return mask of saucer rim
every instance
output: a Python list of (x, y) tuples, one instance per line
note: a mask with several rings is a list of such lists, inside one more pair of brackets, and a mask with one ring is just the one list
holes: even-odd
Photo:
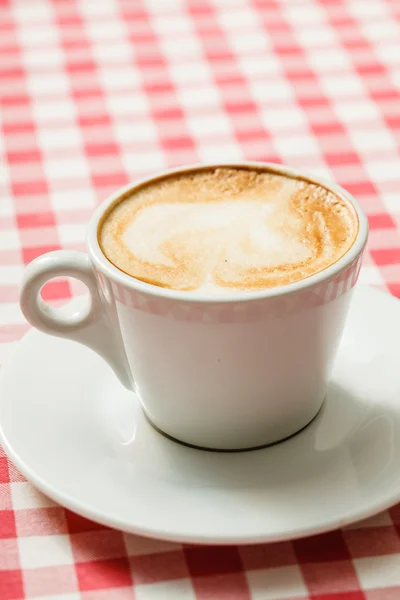
[(100, 511), (92, 509), (84, 503), (74, 500), (70, 495), (59, 492), (30, 469), (13, 451), (5, 436), (0, 423), (0, 441), (7, 455), (20, 472), (25, 476), (27, 480), (49, 498), (61, 506), (81, 516), (101, 525), (122, 531), (126, 533), (164, 541), (179, 543), (207, 545), (239, 545), (272, 543), (299, 539), (329, 532), (369, 518), (383, 511), (400, 502), (400, 486), (398, 492), (360, 511), (354, 510), (344, 518), (340, 519), (335, 518), (310, 527), (303, 527), (291, 528), (290, 531), (273, 532), (269, 535), (264, 533), (257, 536), (224, 535), (213, 538), (196, 534), (176, 534), (171, 530), (154, 528), (154, 529), (134, 524), (130, 526), (124, 521), (116, 517), (112, 518)]
[[(343, 518), (334, 517), (308, 526), (291, 526), (289, 530), (282, 529), (256, 535), (242, 535), (228, 534), (212, 536), (181, 532), (177, 534), (174, 530), (147, 527), (143, 527), (138, 523), (129, 523), (125, 520), (92, 508), (84, 502), (75, 499), (67, 493), (60, 492), (34, 472), (19, 456), (13, 449), (3, 430), (3, 426), (0, 420), (0, 442), (6, 454), (17, 468), (26, 478), (30, 482), (49, 498), (64, 507), (84, 517), (102, 525), (140, 536), (172, 542), (207, 545), (234, 545), (270, 543), (297, 539), (328, 532), (367, 519), (380, 512), (386, 510), (400, 501), (400, 484), (398, 491), (387, 494), (379, 501), (375, 501), (362, 509), (354, 509)], [(400, 308), (396, 298), (379, 290), (365, 286), (358, 286), (358, 293), (378, 296), (386, 302), (395, 303)], [(18, 359), (19, 346), (1, 370), (0, 377), (0, 392), (3, 386), (12, 363)], [(21, 341), (21, 345), (37, 337), (40, 345), (40, 338), (45, 334), (33, 329), (26, 334)], [(4, 395), (0, 394), (0, 403), (6, 401)], [(69, 302), (73, 304), (79, 304), (79, 298)]]

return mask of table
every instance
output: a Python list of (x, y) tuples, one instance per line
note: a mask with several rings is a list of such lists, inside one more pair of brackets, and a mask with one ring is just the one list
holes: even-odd
[[(253, 159), (282, 162), (337, 180), (360, 200), (369, 217), (372, 235), (360, 280), (400, 295), (400, 2), (395, 0), (191, 0), (3, 0), (0, 4), (0, 109), (0, 362), (4, 362), (28, 327), (18, 307), (18, 288), (25, 264), (42, 253), (59, 248), (84, 249), (84, 227), (94, 207), (116, 188), (143, 175), (180, 164), (202, 161)], [(396, 600), (400, 598), (400, 505), (361, 524), (318, 537), (284, 543), (250, 547), (194, 547), (143, 539), (99, 526), (59, 507), (35, 490), (0, 453), (0, 599), (101, 600), (235, 599)], [(56, 305), (83, 291), (77, 281), (56, 280), (45, 286), (45, 298)]]

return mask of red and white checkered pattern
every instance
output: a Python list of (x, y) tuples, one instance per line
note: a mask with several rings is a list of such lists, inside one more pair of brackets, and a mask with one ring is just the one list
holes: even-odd
[[(25, 264), (41, 253), (60, 248), (83, 248), (85, 226), (92, 209), (112, 191), (131, 180), (164, 168), (197, 161), (262, 160), (283, 162), (335, 180), (358, 198), (368, 215), (372, 234), (360, 281), (382, 287), (400, 297), (400, 1), (390, 0), (0, 0), (0, 361), (10, 354), (11, 345), (28, 329), (18, 307), (18, 286)], [(233, 599), (394, 600), (400, 599), (400, 505), (357, 526), (306, 540), (254, 547), (228, 548), (185, 547), (130, 536), (93, 524), (53, 504), (35, 490), (2, 455), (0, 459), (0, 600), (22, 599), (79, 600)], [(81, 290), (75, 281), (53, 281), (45, 287), (45, 298), (54, 302), (64, 301)]]

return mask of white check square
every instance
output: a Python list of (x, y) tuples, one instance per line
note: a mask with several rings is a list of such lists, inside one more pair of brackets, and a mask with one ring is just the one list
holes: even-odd
[(337, 100), (334, 104), (334, 109), (340, 120), (349, 124), (362, 121), (363, 120), (368, 119), (376, 123), (380, 121), (381, 115), (378, 105), (364, 97), (363, 99), (351, 100)]
[(14, 216), (15, 206), (13, 201), (11, 197), (7, 194), (7, 190), (3, 188), (5, 188), (6, 178), (8, 182), (10, 175), (8, 169), (2, 168), (1, 174), (2, 180), (3, 178), (2, 184), (0, 188), (0, 199), (1, 197), (0, 206), (0, 218), (5, 217)]
[(166, 156), (160, 151), (155, 150), (151, 152), (143, 152), (139, 151), (135, 152), (125, 152), (123, 155), (122, 160), (124, 167), (128, 173), (132, 176), (146, 172), (166, 168)]
[[(76, 593), (70, 593), (62, 594), (64, 593), (56, 594), (52, 594), (51, 596), (51, 600), (82, 600), (82, 595), (78, 592), (74, 592)], [(30, 597), (34, 600), (50, 600), (50, 596), (46, 594), (45, 596), (32, 596)], [(92, 599), (95, 600), (95, 598), (92, 594)]]
[(10, 484), (11, 486), (11, 493), (13, 506), (14, 510), (36, 508), (43, 508), (56, 506), (56, 503), (55, 503), (29, 483), (27, 482), (14, 482)]
[(38, 143), (41, 149), (46, 152), (62, 149), (73, 149), (82, 148), (82, 135), (78, 128), (63, 126), (65, 127), (44, 128), (40, 128), (37, 133), (38, 139)]
[(24, 63), (28, 69), (37, 69), (62, 68), (65, 63), (65, 58), (60, 48), (54, 47), (50, 53), (47, 49), (31, 49), (24, 51), (22, 55)]
[(321, 44), (325, 46), (331, 44), (336, 46), (337, 42), (337, 37), (335, 32), (333, 28), (322, 24), (312, 29), (312, 33), (308, 28), (306, 29), (296, 28), (296, 37), (302, 47), (312, 48), (316, 47), (316, 52), (321, 45)]
[(399, 64), (400, 56), (400, 48), (397, 40), (393, 40), (393, 42), (384, 44), (376, 44), (376, 52), (382, 62), (389, 66), (393, 66), (394, 68), (398, 68)]
[(300, 569), (297, 565), (292, 566), (263, 569), (251, 571), (247, 572), (247, 578), (251, 592), (251, 596), (252, 600), (276, 600), (306, 597), (308, 593)]
[(358, 578), (363, 589), (388, 588), (400, 585), (400, 555), (397, 554), (387, 555), (354, 559), (353, 562)]
[(282, 156), (290, 158), (290, 157), (305, 156), (319, 156), (320, 150), (316, 139), (305, 133), (304, 135), (293, 135), (286, 137), (276, 137), (274, 144), (278, 151)]
[(203, 85), (200, 87), (185, 89), (181, 88), (177, 93), (180, 103), (189, 113), (191, 109), (204, 109), (210, 107), (221, 108), (221, 97), (219, 92), (213, 85)]
[(198, 151), (201, 161), (208, 162), (219, 162), (243, 160), (243, 152), (239, 145), (232, 140), (231, 142), (198, 143)]
[[(180, 91), (182, 94), (184, 86), (198, 84), (199, 86), (202, 84), (211, 86), (211, 72), (210, 68), (207, 64), (197, 61), (199, 62), (192, 62), (177, 64), (170, 64), (169, 71), (173, 80), (177, 85), (181, 86)], [(195, 90), (198, 95), (200, 89)]]
[(238, 62), (242, 71), (248, 78), (257, 77), (267, 77), (273, 75), (281, 75), (282, 71), (282, 63), (276, 55), (272, 54), (267, 54), (265, 55), (252, 57), (238, 57)]
[(100, 63), (108, 64), (113, 63), (113, 61), (131, 61), (134, 54), (134, 50), (132, 45), (122, 40), (113, 42), (112, 44), (93, 44), (93, 48), (92, 50), (93, 54)]
[[(27, 47), (43, 46), (43, 43), (53, 47), (59, 42), (59, 35), (58, 30), (54, 27), (49, 26), (49, 23), (43, 21), (39, 23), (41, 24), (34, 27), (28, 22), (20, 25), (18, 35), (21, 45), (26, 48)], [(34, 6), (32, 3), (32, 8), (36, 8), (37, 4), (36, 2)], [(24, 3), (24, 8), (26, 7), (26, 3)]]
[(14, 265), (0, 264), (0, 285), (14, 286), (19, 286), (23, 276), (24, 269), (22, 265)]
[[(167, 56), (171, 62), (168, 69), (172, 70), (176, 67), (183, 66), (188, 70), (195, 69), (208, 66), (199, 61), (188, 63), (186, 61), (196, 59), (201, 59), (203, 49), (200, 39), (193, 34), (193, 32), (188, 32), (188, 34), (183, 36), (172, 36), (161, 38), (159, 42), (165, 56)], [(185, 59), (186, 64), (182, 64), (182, 53), (184, 52)], [(174, 64), (175, 59), (177, 62)]]
[(380, 197), (386, 209), (390, 212), (396, 215), (400, 212), (399, 199), (399, 195), (398, 190), (394, 192), (381, 192)]
[(271, 102), (283, 101), (290, 102), (294, 100), (295, 95), (293, 86), (286, 80), (282, 79), (277, 81), (252, 81), (249, 85), (253, 95), (257, 102), (264, 106)]
[(336, 46), (334, 48), (322, 49), (321, 48), (316, 51), (307, 53), (308, 60), (314, 69), (323, 71), (327, 69), (342, 69), (347, 70), (349, 66), (349, 58), (347, 53)]
[[(160, 12), (164, 9), (169, 10), (171, 6), (170, 0), (146, 0), (146, 6), (152, 11), (156, 13)], [(179, 10), (183, 7), (186, 7), (186, 0), (174, 0), (174, 10)]]
[(373, 2), (369, 2), (361, 3), (357, 2), (349, 2), (348, 5), (349, 12), (353, 14), (358, 20), (363, 21), (371, 21), (371, 17), (375, 17), (380, 18), (384, 13), (385, 9), (384, 4), (380, 2), (377, 3)]
[(358, 283), (362, 285), (384, 285), (385, 281), (378, 267), (374, 265), (369, 265), (363, 267), (360, 272), (358, 280)]
[(108, 90), (123, 90), (136, 88), (140, 82), (141, 78), (137, 70), (131, 67), (107, 67), (109, 66), (100, 68), (99, 77), (104, 87)]
[(22, 22), (20, 23), (26, 22), (32, 27), (32, 22), (36, 22), (41, 23), (44, 21), (48, 21), (52, 16), (52, 11), (51, 4), (45, 2), (39, 3), (35, 3), (15, 2), (13, 5), (13, 15), (17, 21)]
[(182, 579), (167, 582), (163, 582), (148, 584), (144, 584), (135, 586), (135, 600), (196, 600), (196, 596), (191, 581), (188, 579)]
[(74, 564), (74, 560), (68, 535), (52, 535), (50, 536), (42, 536), (19, 538), (18, 543), (22, 568), (26, 569), (31, 568), (46, 567), (58, 565), (69, 565)]
[(368, 128), (362, 127), (358, 128), (352, 127), (348, 134), (354, 146), (361, 154), (364, 152), (376, 152), (381, 150), (392, 151), (396, 154), (397, 145), (396, 140), (391, 131), (383, 127), (379, 128)]
[(66, 246), (85, 242), (84, 241), (86, 236), (87, 223), (76, 223), (72, 224), (64, 224), (58, 228), (58, 233), (60, 241), (62, 246), (66, 244)]
[(15, 324), (25, 324), (26, 321), (18, 304), (12, 303), (6, 302), (8, 303), (2, 303), (1, 307), (0, 316), (0, 327), (5, 326), (9, 326), (10, 323)]
[(68, 129), (68, 121), (71, 121), (76, 118), (77, 114), (76, 106), (70, 98), (60, 96), (61, 97), (51, 101), (37, 99), (32, 102), (33, 120), (39, 124), (39, 127), (44, 125), (50, 122), (61, 121), (64, 127)]
[(27, 73), (26, 80), (26, 84), (29, 91), (33, 96), (37, 96), (54, 94), (55, 90), (57, 91), (57, 95), (66, 94), (70, 92), (70, 81), (66, 73), (58, 70), (54, 71), (49, 71), (43, 72), (32, 70)]
[(130, 143), (145, 142), (149, 143), (150, 142), (155, 143), (158, 139), (158, 133), (156, 125), (151, 118), (126, 122), (119, 121), (114, 123), (114, 129), (117, 140), (120, 144)]
[(217, 114), (199, 115), (190, 119), (188, 122), (188, 127), (194, 136), (201, 138), (202, 137), (206, 137), (211, 135), (232, 134), (232, 126), (227, 115), (223, 113), (215, 113)]
[(90, 20), (91, 16), (97, 18), (101, 15), (109, 15), (115, 13), (116, 7), (114, 0), (103, 0), (100, 2), (84, 2), (78, 9)]
[[(389, 18), (381, 21), (377, 20), (373, 20), (370, 22), (366, 22), (361, 25), (361, 29), (366, 37), (373, 41), (380, 41), (387, 42), (388, 40), (392, 40), (397, 44), (398, 32), (398, 26), (396, 21)], [(381, 48), (379, 44), (375, 48), (376, 51), (379, 52)], [(384, 7), (382, 4), (382, 8), (384, 11)]]
[[(124, 38), (126, 31), (123, 23), (117, 20), (110, 18), (111, 19), (92, 20), (88, 20), (86, 24), (86, 30), (91, 39), (95, 42), (101, 43), (104, 45), (107, 41), (112, 42), (117, 41)], [(100, 5), (102, 2), (96, 2), (95, 5)], [(84, 3), (85, 5), (89, 5), (91, 3)]]
[(305, 24), (319, 24), (325, 20), (325, 14), (321, 7), (315, 3), (307, 4), (302, 2), (297, 4), (290, 2), (283, 7), (283, 11), (284, 17), (292, 23), (293, 23), (296, 28)]
[(373, 181), (380, 182), (396, 181), (400, 182), (400, 170), (399, 161), (396, 159), (391, 160), (387, 159), (381, 160), (376, 159), (372, 161), (364, 160), (365, 168), (368, 174)]
[(250, 52), (265, 52), (269, 50), (271, 46), (271, 43), (268, 36), (261, 30), (251, 29), (248, 33), (244, 33), (241, 35), (237, 35), (234, 33), (229, 36), (230, 40), (230, 44), (235, 51), (239, 54)]
[(107, 104), (110, 111), (112, 113), (117, 117), (128, 116), (132, 115), (136, 116), (140, 115), (147, 114), (149, 107), (149, 103), (145, 94), (139, 90), (122, 94), (116, 92), (107, 94)]
[(88, 208), (93, 209), (96, 207), (97, 199), (94, 190), (87, 188), (85, 189), (79, 188), (72, 191), (56, 190), (52, 190), (49, 195), (52, 207), (57, 211), (69, 211)]
[(264, 108), (261, 113), (263, 122), (268, 129), (274, 131), (282, 131), (286, 129), (301, 127), (306, 129), (307, 125), (307, 121), (303, 111), (296, 106), (292, 105), (286, 107), (278, 108), (274, 107), (268, 108)]
[(319, 81), (321, 87), (328, 96), (336, 98), (347, 98), (350, 96), (361, 97), (365, 94), (365, 89), (361, 79), (356, 73), (347, 73), (343, 72), (341, 73), (321, 74)]
[(192, 24), (190, 18), (183, 13), (165, 14), (159, 13), (153, 15), (152, 22), (154, 29), (159, 36), (167, 36), (172, 35), (176, 36), (192, 32)]
[(89, 177), (90, 173), (89, 167), (86, 158), (82, 155), (81, 157), (77, 156), (77, 157), (50, 158), (43, 161), (43, 167), (47, 177), (50, 180), (66, 179), (75, 178)]
[(228, 30), (247, 27), (256, 27), (260, 25), (257, 13), (248, 5), (248, 6), (238, 8), (232, 7), (222, 13), (218, 16), (218, 20), (221, 25)]
[(19, 233), (17, 229), (13, 229), (9, 230), (2, 230), (0, 236), (0, 250), (5, 251), (19, 249), (20, 247), (20, 238)]

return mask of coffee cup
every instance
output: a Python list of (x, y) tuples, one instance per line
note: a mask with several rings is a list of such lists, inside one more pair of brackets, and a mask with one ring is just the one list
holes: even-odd
[[(336, 184), (311, 177), (287, 167), (265, 163), (243, 162), (185, 167), (173, 170), (130, 184), (114, 193), (94, 212), (88, 227), (86, 254), (75, 251), (56, 251), (40, 256), (28, 265), (23, 279), (20, 302), (23, 314), (34, 327), (46, 333), (74, 340), (91, 348), (107, 361), (123, 385), (137, 394), (147, 418), (159, 431), (180, 442), (205, 449), (233, 451), (257, 448), (286, 439), (309, 424), (321, 408), (355, 284), (357, 280), (368, 235), (367, 218), (354, 198)], [(231, 282), (221, 295), (213, 289), (173, 289), (164, 282), (154, 282), (129, 274), (109, 259), (101, 242), (102, 228), (114, 207), (150, 185), (158, 186), (170, 177), (188, 178), (192, 173), (223, 171), (229, 169), (271, 174), (322, 189), (345, 204), (354, 218), (352, 239), (347, 241), (342, 254), (310, 274), (303, 270), (291, 280), (263, 287), (253, 281), (249, 289), (236, 288)], [(89, 294), (78, 311), (66, 307), (56, 309), (43, 302), (40, 291), (47, 281), (60, 276), (76, 277), (87, 286)]]

